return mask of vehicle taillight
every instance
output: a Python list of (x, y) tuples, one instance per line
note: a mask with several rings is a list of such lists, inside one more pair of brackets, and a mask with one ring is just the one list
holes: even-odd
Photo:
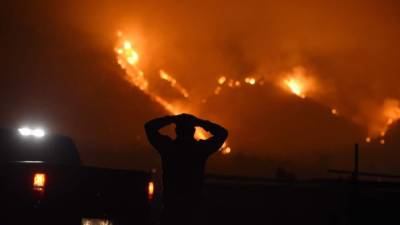
[(46, 174), (42, 173), (35, 173), (33, 177), (33, 189), (36, 191), (42, 191), (40, 192), (44, 191), (46, 183)]
[(148, 190), (147, 188), (148, 194), (148, 199), (151, 200), (153, 199), (154, 195), (155, 187), (154, 182), (150, 181), (149, 183), (148, 181)]

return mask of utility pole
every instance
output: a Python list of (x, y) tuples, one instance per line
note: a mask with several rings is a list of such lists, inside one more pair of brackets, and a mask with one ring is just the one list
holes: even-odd
[(352, 174), (353, 182), (353, 189), (351, 193), (350, 194), (349, 204), (350, 208), (349, 207), (350, 224), (358, 224), (360, 214), (359, 213), (359, 162), (359, 147), (358, 143), (355, 144), (354, 155), (354, 166)]
[(354, 163), (353, 178), (355, 182), (358, 182), (359, 174), (359, 147), (358, 143), (355, 144), (354, 159)]

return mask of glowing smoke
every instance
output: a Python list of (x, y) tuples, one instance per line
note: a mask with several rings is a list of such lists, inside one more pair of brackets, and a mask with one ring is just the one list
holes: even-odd
[[(118, 62), (122, 68), (126, 70), (126, 79), (135, 86), (150, 96), (160, 105), (173, 114), (178, 114), (184, 112), (192, 112), (195, 105), (200, 103), (184, 101), (181, 99), (166, 99), (161, 91), (149, 88), (150, 81), (139, 67), (139, 54), (134, 48), (132, 42), (124, 37), (122, 32), (118, 32), (119, 39), (119, 45), (115, 50), (118, 56)], [(331, 111), (332, 115), (338, 116), (339, 110), (328, 102), (321, 101), (319, 94), (323, 94), (324, 87), (317, 83), (314, 77), (302, 66), (297, 66), (292, 68), (289, 72), (274, 74), (277, 86), (303, 99), (308, 97), (320, 102), (321, 104), (332, 108)], [(374, 120), (366, 121), (357, 117), (354, 121), (368, 128), (369, 132), (369, 136), (365, 140), (368, 144), (372, 138), (380, 138), (380, 143), (384, 145), (386, 132), (393, 123), (400, 119), (400, 111), (399, 102), (393, 98), (385, 101), (384, 105), (380, 110), (381, 112), (373, 115)], [(253, 86), (257, 85), (262, 86), (268, 80), (266, 75), (246, 76), (240, 79), (230, 76), (217, 76), (217, 86), (214, 90), (214, 95), (219, 95), (223, 88), (230, 88), (235, 89), (243, 87), (243, 85)], [(169, 83), (170, 87), (181, 95), (185, 99), (189, 98), (189, 91), (180, 84), (173, 76), (161, 68), (159, 71), (159, 78)], [(207, 136), (206, 132), (198, 129), (195, 136), (199, 139), (205, 139)], [(231, 148), (225, 144), (222, 153), (231, 153)], [(351, 115), (347, 115), (351, 118)]]
[[(117, 60), (120, 66), (126, 71), (125, 78), (132, 84), (141, 90), (146, 94), (152, 97), (152, 99), (162, 106), (167, 111), (175, 115), (182, 113), (193, 113), (190, 106), (182, 107), (176, 102), (171, 102), (164, 98), (161, 93), (158, 93), (155, 89), (153, 90), (149, 88), (149, 81), (146, 77), (144, 72), (139, 68), (139, 54), (135, 49), (131, 41), (127, 39), (121, 31), (116, 33), (119, 38), (118, 45), (115, 49), (117, 56)], [(160, 79), (167, 81), (173, 89), (179, 92), (184, 98), (188, 98), (189, 94), (187, 90), (178, 83), (176, 79), (169, 74), (162, 70), (158, 71), (160, 75)], [(196, 131), (195, 136), (198, 139), (206, 139), (210, 136), (205, 130), (196, 127)], [(231, 152), (231, 148), (225, 142), (221, 149), (221, 154), (228, 154)]]

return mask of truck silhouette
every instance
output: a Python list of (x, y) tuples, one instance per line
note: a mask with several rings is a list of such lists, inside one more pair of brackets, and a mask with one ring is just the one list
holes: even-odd
[(146, 224), (149, 220), (149, 207), (151, 203), (152, 191), (148, 187), (154, 188), (150, 173), (143, 171), (136, 171), (109, 169), (84, 166), (81, 161), (76, 147), (72, 139), (65, 136), (52, 134), (35, 136), (20, 130), (6, 129), (0, 129), (0, 196), (1, 200), (0, 213), (2, 224), (83, 224), (87, 225), (102, 224)]

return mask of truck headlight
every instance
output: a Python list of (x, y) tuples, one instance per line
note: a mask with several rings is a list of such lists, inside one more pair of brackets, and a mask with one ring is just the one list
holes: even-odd
[(32, 136), (37, 138), (41, 138), (45, 136), (46, 134), (46, 132), (41, 128), (37, 128), (33, 129), (28, 127), (23, 127), (18, 129), (19, 134), (23, 136)]

